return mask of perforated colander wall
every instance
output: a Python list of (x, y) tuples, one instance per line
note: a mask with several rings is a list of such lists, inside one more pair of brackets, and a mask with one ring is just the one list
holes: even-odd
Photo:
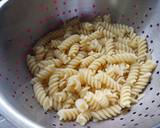
[[(17, 111), (25, 117), (39, 125), (50, 128), (75, 127), (81, 127), (74, 122), (66, 123), (60, 122), (54, 112), (44, 112), (35, 99), (33, 93), (32, 87), (29, 82), (31, 78), (26, 66), (25, 59), (27, 53), (30, 52), (33, 43), (45, 33), (55, 28), (66, 20), (76, 16), (78, 16), (85, 20), (89, 19), (97, 15), (102, 15), (109, 12), (112, 16), (114, 22), (127, 24), (134, 27), (139, 34), (147, 38), (149, 49), (152, 55), (153, 59), (158, 65), (146, 90), (144, 98), (135, 105), (133, 107), (129, 113), (109, 120), (97, 123), (90, 123), (85, 126), (87, 128), (109, 127), (120, 128), (149, 128), (159, 123), (160, 119), (160, 54), (159, 50), (160, 46), (160, 18), (159, 13), (160, 1), (156, 0), (155, 1), (145, 0), (134, 0), (136, 1), (128, 0), (119, 1), (117, 0), (112, 1), (102, 0), (101, 1), (95, 0), (44, 0), (29, 0), (27, 1), (17, 0), (6, 3), (8, 4), (0, 10), (0, 49), (0, 87), (1, 99), (8, 103), (12, 109)], [(14, 119), (13, 115), (8, 114), (9, 119)]]

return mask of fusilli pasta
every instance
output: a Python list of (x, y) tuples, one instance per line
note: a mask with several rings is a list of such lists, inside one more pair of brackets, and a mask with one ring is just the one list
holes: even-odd
[(78, 16), (68, 21), (65, 21), (64, 26), (60, 29), (49, 33), (39, 40), (33, 48), (33, 53), (28, 55), (26, 59), (28, 68), (34, 78), (31, 81), (36, 99), (45, 111), (52, 110), (58, 111), (57, 113), (60, 120), (69, 121), (74, 120), (84, 126), (89, 120), (98, 121), (108, 119), (123, 113), (123, 110), (130, 109), (133, 104), (137, 103), (142, 96), (142, 92), (147, 85), (154, 69), (155, 69), (156, 65), (152, 60), (152, 56), (148, 53), (147, 40), (135, 33), (133, 28), (129, 26), (121, 24), (112, 24), (110, 15), (105, 15), (103, 16), (97, 16), (92, 22), (80, 22)]

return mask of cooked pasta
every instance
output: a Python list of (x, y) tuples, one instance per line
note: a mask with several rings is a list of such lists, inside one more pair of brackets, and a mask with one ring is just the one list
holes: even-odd
[(102, 37), (103, 35), (104, 34), (100, 31), (98, 30), (92, 33), (82, 40), (79, 42), (82, 44), (86, 44), (86, 43), (95, 39), (98, 39)]
[(39, 63), (38, 62), (38, 67), (39, 65), (40, 69), (43, 69), (49, 65), (55, 65), (55, 67), (59, 67), (63, 65), (63, 62), (62, 61), (58, 59), (53, 59), (53, 58), (49, 60), (44, 60)]
[(101, 88), (101, 82), (93, 76), (93, 72), (88, 69), (81, 69), (80, 71), (79, 69), (79, 74), (80, 82), (83, 84), (88, 84), (90, 87), (98, 89)]
[[(45, 56), (45, 60), (49, 60), (53, 58), (54, 56), (54, 54), (53, 49), (49, 49), (48, 51), (48, 48)], [(43, 60), (42, 59), (42, 61), (43, 61)]]
[(133, 55), (135, 54), (129, 53), (120, 53), (122, 54), (117, 54), (110, 56), (107, 57), (108, 64), (109, 63), (126, 63), (131, 64), (136, 62), (137, 60), (137, 56)]
[(92, 118), (93, 116), (93, 121), (98, 121), (110, 118), (114, 117), (121, 113), (121, 109), (123, 109), (119, 106), (121, 105), (113, 105), (115, 106), (111, 106), (97, 111), (91, 112)]
[(105, 51), (107, 55), (113, 55), (115, 52), (115, 47), (113, 41), (113, 39), (109, 39), (108, 41), (105, 37), (104, 42), (105, 40)]
[(103, 86), (104, 84), (104, 86), (114, 90), (120, 91), (122, 85), (119, 84), (106, 74), (103, 72), (99, 72), (96, 78), (99, 80), (97, 81), (100, 81)]
[(146, 62), (145, 63), (141, 65), (140, 70), (140, 75), (145, 75), (143, 74), (151, 72), (156, 68), (156, 64), (151, 60), (146, 60)]
[(76, 99), (75, 105), (80, 112), (84, 112), (88, 110), (89, 106), (88, 108), (88, 105), (84, 99), (78, 99), (77, 101)]
[(38, 46), (40, 47), (36, 47), (35, 52), (35, 56), (37, 61), (39, 61), (43, 60), (43, 59), (45, 56), (45, 50), (44, 46)]
[(89, 106), (90, 110), (99, 110), (101, 107), (95, 96), (92, 92), (87, 92), (85, 96), (84, 97), (85, 102), (86, 101)]
[(84, 97), (89, 90), (91, 88), (87, 86), (88, 87), (85, 87), (82, 89), (81, 90), (79, 93), (80, 97), (83, 98), (84, 98)]
[(26, 59), (28, 68), (34, 78), (31, 81), (36, 99), (45, 111), (56, 110), (60, 120), (67, 121), (75, 121), (81, 125), (84, 125), (91, 120), (96, 121), (105, 120), (123, 114), (123, 111), (127, 109), (131, 109), (133, 104), (137, 103), (143, 94), (143, 91), (151, 78), (152, 73), (156, 66), (152, 59), (151, 55), (148, 53), (147, 40), (141, 36), (137, 35), (133, 28), (129, 26), (121, 24), (112, 24), (110, 15), (105, 15), (103, 16), (98, 16), (90, 22), (80, 22), (78, 17), (77, 17), (65, 22), (63, 28), (49, 33), (37, 42), (37, 43), (33, 48), (33, 53), (28, 55)]
[(102, 50), (102, 45), (100, 44), (99, 43), (96, 39), (94, 40), (92, 40), (90, 44), (90, 49), (97, 52), (101, 52)]
[(80, 40), (80, 36), (78, 35), (71, 35), (71, 36), (64, 40), (58, 47), (60, 50), (65, 51), (69, 49), (73, 44), (79, 42)]
[(28, 54), (27, 58), (26, 62), (27, 60), (27, 65), (29, 69), (32, 74), (32, 75), (36, 75), (40, 70), (40, 67), (39, 69), (38, 65), (36, 61), (36, 58), (33, 56), (29, 55)]
[(94, 60), (101, 56), (101, 54), (100, 53), (96, 53), (94, 54), (89, 56), (83, 59), (82, 58), (81, 64), (82, 69), (83, 68), (87, 68)]
[(94, 29), (94, 28), (93, 24), (89, 23), (90, 22), (86, 22), (82, 23), (82, 28), (88, 31), (93, 31)]
[(80, 113), (77, 117), (76, 122), (77, 122), (81, 125), (83, 126), (84, 125), (90, 120), (91, 120), (92, 116), (90, 112), (88, 111), (84, 111), (86, 112)]
[(108, 56), (104, 55), (102, 56), (91, 63), (88, 68), (94, 71), (96, 71), (101, 68), (107, 64), (107, 57)]
[(85, 56), (85, 53), (83, 52), (79, 52), (79, 54), (68, 63), (67, 67), (70, 68), (74, 68), (72, 69), (76, 68), (80, 65), (81, 61)]
[(62, 42), (59, 40), (51, 40), (51, 45), (50, 43), (51, 47), (52, 48), (58, 48), (58, 47)]
[(134, 55), (135, 51), (127, 45), (122, 43), (117, 43), (115, 44), (116, 48), (116, 49), (121, 50), (121, 52), (133, 53)]
[(72, 46), (69, 51), (68, 56), (72, 58), (74, 58), (77, 54), (79, 52), (79, 48), (80, 48), (79, 44), (75, 43), (77, 44), (72, 45)]
[(155, 69), (156, 65), (157, 64), (154, 64), (151, 60), (147, 60), (145, 63), (140, 66), (140, 75), (137, 81), (133, 86), (132, 89), (132, 93), (134, 96), (138, 96), (138, 94), (142, 92), (145, 87), (146, 87), (148, 82), (149, 82), (151, 75), (152, 71)]
[(79, 113), (77, 108), (72, 108), (70, 109), (60, 109), (58, 112), (59, 119), (62, 120), (66, 121), (67, 120), (75, 120), (77, 117)]
[(52, 96), (53, 96), (55, 92), (58, 92), (59, 88), (59, 81), (61, 77), (61, 74), (60, 73), (56, 73), (52, 75), (49, 79), (48, 85), (49, 85), (48, 89), (49, 91), (49, 95)]
[(78, 71), (74, 69), (68, 68), (64, 68), (66, 69), (59, 69), (58, 71), (63, 73), (64, 74), (66, 78), (68, 78), (73, 75), (77, 75), (78, 73)]
[(138, 58), (138, 62), (144, 62), (146, 60), (147, 50), (147, 43), (145, 39), (146, 38), (139, 37), (137, 41), (138, 41), (138, 54), (137, 52), (138, 56), (137, 54)]
[(67, 98), (67, 93), (64, 91), (60, 91), (62, 92), (55, 92), (53, 98), (54, 99), (56, 99), (58, 103), (64, 102)]
[(120, 93), (120, 104), (123, 108), (126, 107), (131, 107), (131, 84), (129, 83), (127, 83), (124, 85), (123, 86)]
[(51, 97), (47, 96), (47, 94), (44, 89), (42, 84), (38, 82), (39, 83), (35, 83), (33, 86), (33, 88), (35, 95), (35, 96), (37, 100), (43, 107), (43, 108), (45, 111), (51, 109), (52, 107), (52, 103), (53, 105), (52, 101), (53, 99)]
[(41, 70), (40, 71), (40, 72), (35, 75), (40, 79), (38, 80), (42, 81), (48, 79), (49, 79), (49, 78), (52, 74), (54, 71), (55, 66), (53, 63), (52, 65), (48, 65), (48, 66)]
[(140, 67), (138, 63), (133, 64), (131, 65), (129, 73), (126, 81), (127, 81), (127, 82), (132, 84), (136, 82), (138, 78)]
[(74, 75), (70, 77), (69, 76), (67, 83), (67, 85), (65, 89), (70, 92), (80, 92), (81, 90), (81, 84), (79, 78), (79, 76), (78, 75)]
[(139, 92), (140, 94), (146, 86), (150, 79), (151, 75), (151, 73), (147, 73), (143, 75), (140, 75), (136, 83), (135, 82), (135, 86), (134, 84), (132, 88), (132, 93), (134, 96), (138, 96)]
[(105, 93), (99, 90), (96, 90), (95, 92), (95, 96), (98, 102), (101, 106), (103, 108), (107, 107), (108, 105), (109, 107), (109, 102), (108, 98)]
[(70, 60), (70, 58), (65, 54), (64, 53), (57, 49), (58, 50), (54, 50), (54, 53), (53, 53), (56, 58), (60, 59), (63, 63), (63, 64), (67, 64)]

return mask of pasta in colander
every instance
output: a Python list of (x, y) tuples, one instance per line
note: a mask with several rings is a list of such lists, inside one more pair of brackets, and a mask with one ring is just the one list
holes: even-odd
[(48, 110), (56, 110), (60, 120), (67, 121), (75, 121), (84, 126), (89, 120), (98, 121), (105, 120), (120, 115), (127, 108), (131, 109), (133, 104), (137, 103), (142, 92), (147, 85), (156, 66), (156, 65), (148, 56), (148, 49), (146, 40), (135, 33), (133, 28), (122, 24), (112, 24), (110, 15), (104, 15), (103, 17), (99, 16), (95, 18), (92, 22), (80, 22), (78, 18), (75, 18), (69, 21), (66, 21), (63, 28), (54, 32), (51, 32), (41, 39), (33, 48), (33, 54), (28, 55), (26, 60), (27, 62), (28, 68), (33, 76), (32, 83), (36, 99), (46, 112)]

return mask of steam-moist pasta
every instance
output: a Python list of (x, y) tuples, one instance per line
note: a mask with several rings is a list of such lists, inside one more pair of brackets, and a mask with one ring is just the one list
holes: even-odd
[(36, 99), (45, 111), (56, 110), (61, 121), (75, 121), (81, 125), (85, 125), (89, 121), (99, 121), (108, 119), (120, 115), (123, 111), (123, 109), (131, 109), (133, 104), (137, 103), (144, 89), (147, 85), (156, 66), (156, 64), (149, 57), (147, 43), (146, 39), (137, 35), (132, 27), (121, 24), (112, 24), (110, 15), (104, 15), (103, 17), (99, 16), (95, 18), (92, 22), (80, 22), (77, 17), (65, 22), (64, 26), (60, 29), (49, 33), (37, 42), (37, 43), (33, 48), (33, 53), (28, 55), (26, 59), (28, 68), (33, 76), (31, 83), (32, 84)]

